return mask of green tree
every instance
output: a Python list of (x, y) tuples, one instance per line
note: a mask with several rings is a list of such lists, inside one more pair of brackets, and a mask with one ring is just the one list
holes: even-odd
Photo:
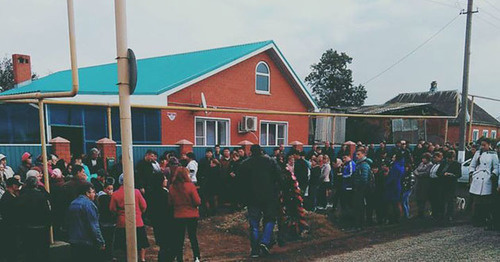
[(348, 68), (348, 65), (352, 63), (352, 58), (345, 53), (339, 53), (329, 48), (322, 56), (319, 63), (311, 65), (311, 72), (305, 79), (306, 83), (311, 87), (314, 95), (320, 107), (336, 107), (359, 106), (363, 105), (367, 96), (367, 91), (363, 85), (353, 86), (352, 70)]
[[(0, 60), (0, 92), (8, 90), (14, 88), (14, 77), (12, 59), (6, 56)], [(32, 73), (32, 80), (38, 79), (38, 75), (36, 73)]]

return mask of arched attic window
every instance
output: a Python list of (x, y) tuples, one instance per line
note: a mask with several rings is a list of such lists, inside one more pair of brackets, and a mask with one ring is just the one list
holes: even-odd
[(264, 62), (262, 61), (257, 64), (256, 71), (256, 93), (263, 94), (269, 94), (270, 92), (270, 71), (268, 65)]

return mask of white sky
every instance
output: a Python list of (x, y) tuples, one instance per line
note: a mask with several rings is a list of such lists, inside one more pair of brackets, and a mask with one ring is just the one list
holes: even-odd
[[(316, 0), (307, 1), (287, 0), (170, 0), (128, 0), (128, 43), (139, 58), (156, 56), (273, 39), (302, 79), (309, 73), (310, 65), (317, 62), (324, 51), (330, 48), (346, 53), (354, 58), (352, 66), (355, 84), (365, 82), (413, 50), (455, 17), (466, 4), (466, 0)], [(33, 72), (43, 75), (69, 68), (69, 54), (66, 1), (60, 0), (0, 0), (0, 16), (4, 24), (0, 44), (0, 56), (22, 53), (32, 55)], [(440, 90), (461, 89), (465, 22), (465, 15), (461, 15), (444, 31), (413, 55), (380, 77), (366, 85), (368, 92), (367, 104), (383, 103), (401, 92), (427, 91), (431, 81), (436, 80)], [(499, 98), (500, 48), (500, 0), (474, 0), (480, 12), (474, 16), (470, 84), (470, 93), (485, 96)], [(114, 0), (75, 0), (78, 57), (79, 67), (113, 62), (115, 57)], [(500, 102), (491, 102), (480, 100), (476, 101), (494, 116), (500, 116)]]

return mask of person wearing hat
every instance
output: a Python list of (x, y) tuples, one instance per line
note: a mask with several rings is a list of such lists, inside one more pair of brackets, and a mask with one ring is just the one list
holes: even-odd
[(5, 155), (1, 154), (0, 155), (0, 181), (6, 182), (5, 181), (9, 178), (10, 178), (14, 176), (14, 172), (10, 166), (7, 166), (7, 158)]
[(27, 179), (26, 174), (32, 167), (32, 156), (30, 153), (26, 152), (22, 154), (21, 160), (21, 164), (18, 168), (18, 172), (17, 173), (20, 177), (22, 182), (23, 182)]
[(16, 226), (16, 211), (15, 207), (17, 198), (19, 194), (19, 189), (22, 184), (16, 178), (10, 177), (5, 181), (6, 187), (6, 191), (3, 195), (0, 200), (0, 217), (2, 218), (0, 224), (0, 231), (4, 237), (0, 238), (0, 260), (11, 261), (17, 261), (17, 249), (18, 251), (16, 235), (17, 237)]
[(89, 169), (89, 171), (91, 175), (98, 174), (99, 169), (100, 170), (104, 170), (104, 165), (103, 160), (100, 156), (99, 158), (100, 152), (97, 148), (92, 148), (89, 155), (83, 162)]

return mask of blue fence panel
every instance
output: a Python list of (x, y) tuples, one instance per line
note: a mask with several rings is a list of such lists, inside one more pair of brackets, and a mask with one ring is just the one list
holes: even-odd
[[(0, 154), (7, 156), (7, 165), (9, 166), (16, 172), (21, 163), (21, 157), (24, 152), (29, 152), (33, 157), (33, 163), (36, 159), (42, 153), (41, 145), (33, 144), (20, 144), (16, 145), (4, 144), (0, 144)], [(51, 151), (51, 145), (47, 145), (47, 152), (50, 153)]]
[[(177, 155), (179, 152), (179, 146), (157, 145), (133, 145), (133, 154), (134, 164), (135, 164), (143, 158), (145, 154), (148, 150), (152, 150), (156, 151), (159, 155), (160, 157), (165, 152), (174, 151)], [(117, 145), (116, 152), (118, 158), (122, 155), (122, 147), (121, 145)]]

